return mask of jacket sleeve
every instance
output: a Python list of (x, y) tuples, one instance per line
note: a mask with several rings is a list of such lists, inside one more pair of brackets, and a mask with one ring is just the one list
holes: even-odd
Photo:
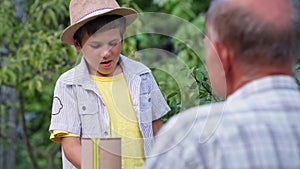
[(81, 131), (81, 124), (78, 109), (76, 94), (72, 86), (71, 85), (67, 85), (58, 80), (55, 87), (53, 99), (51, 118), (51, 122), (50, 124), (49, 131), (56, 130), (61, 130), (72, 133), (80, 135)]
[(170, 111), (170, 108), (165, 100), (163, 95), (152, 74), (150, 72), (149, 77), (149, 78), (151, 86), (151, 93), (152, 111), (152, 119), (155, 120), (159, 119), (160, 118), (166, 114)]

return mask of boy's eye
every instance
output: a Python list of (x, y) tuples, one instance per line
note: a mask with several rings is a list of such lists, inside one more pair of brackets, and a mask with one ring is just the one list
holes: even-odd
[(94, 44), (90, 45), (91, 47), (96, 49), (97, 48), (101, 47), (101, 45), (99, 44)]
[(109, 45), (112, 46), (116, 46), (117, 45), (119, 41), (113, 41), (115, 42), (110, 42)]

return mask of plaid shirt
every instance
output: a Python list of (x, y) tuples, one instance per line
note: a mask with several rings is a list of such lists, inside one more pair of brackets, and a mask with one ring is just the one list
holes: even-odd
[(300, 93), (294, 78), (287, 76), (269, 76), (250, 82), (238, 90), (233, 94), (224, 102), (192, 108), (178, 115), (170, 120), (163, 128), (160, 132), (156, 142), (155, 147), (152, 152), (152, 157), (145, 163), (145, 169), (195, 169), (193, 168), (227, 169), (300, 169)]

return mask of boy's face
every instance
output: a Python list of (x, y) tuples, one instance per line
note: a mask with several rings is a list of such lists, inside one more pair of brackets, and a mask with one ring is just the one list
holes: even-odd
[(116, 28), (112, 29), (103, 31), (99, 31), (90, 36), (86, 33), (82, 39), (82, 47), (74, 45), (77, 49), (81, 50), (88, 64), (89, 72), (90, 74), (100, 76), (112, 76), (115, 74), (117, 74), (116, 71), (120, 71), (119, 68), (119, 63), (118, 65), (122, 44), (122, 39), (120, 33), (120, 28)]

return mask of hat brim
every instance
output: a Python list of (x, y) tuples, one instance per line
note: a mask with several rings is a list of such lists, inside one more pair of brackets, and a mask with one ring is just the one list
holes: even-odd
[(126, 19), (126, 24), (127, 26), (134, 22), (137, 17), (137, 12), (134, 10), (129, 8), (125, 8), (121, 7), (121, 8), (105, 10), (106, 11), (95, 13), (96, 14), (91, 14), (89, 17), (72, 25), (71, 25), (64, 30), (61, 36), (61, 40), (66, 43), (69, 44), (73, 44), (74, 42), (73, 37), (76, 31), (82, 26), (86, 23), (100, 16), (111, 15), (117, 15), (124, 16)]

